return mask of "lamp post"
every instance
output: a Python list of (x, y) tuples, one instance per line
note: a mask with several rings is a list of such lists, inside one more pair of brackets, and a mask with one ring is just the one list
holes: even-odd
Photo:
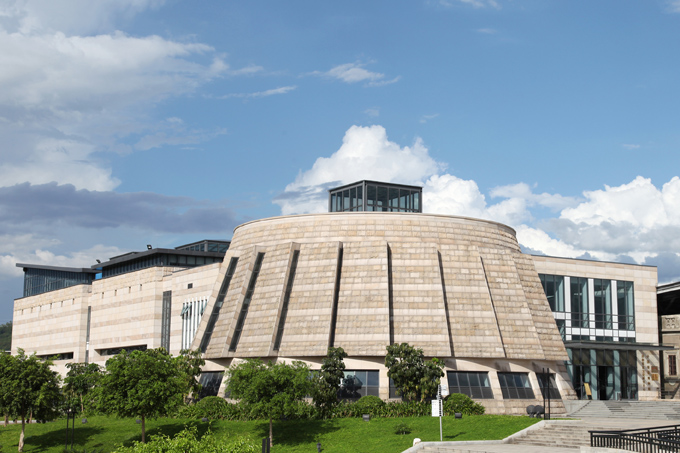
[(71, 451), (73, 451), (74, 436), (75, 424), (75, 411), (69, 406), (66, 412), (67, 417), (66, 432), (66, 437), (65, 450), (68, 450), (69, 436), (69, 423), (72, 419), (71, 447)]

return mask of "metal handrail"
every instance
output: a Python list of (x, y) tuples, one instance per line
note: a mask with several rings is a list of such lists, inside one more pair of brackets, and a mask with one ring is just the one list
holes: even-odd
[(595, 430), (589, 431), (591, 440), (591, 447), (615, 448), (647, 453), (674, 452), (680, 452), (680, 425), (669, 425), (665, 426), (638, 429), (605, 431), (599, 430)]

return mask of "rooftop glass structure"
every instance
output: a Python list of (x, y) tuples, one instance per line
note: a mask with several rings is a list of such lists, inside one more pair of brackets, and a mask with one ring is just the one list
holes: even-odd
[(174, 248), (177, 250), (187, 250), (207, 252), (211, 252), (226, 253), (230, 245), (230, 241), (218, 240), (205, 240), (181, 246)]
[(409, 212), (422, 213), (422, 187), (364, 180), (329, 190), (329, 212), (373, 211), (382, 212)]

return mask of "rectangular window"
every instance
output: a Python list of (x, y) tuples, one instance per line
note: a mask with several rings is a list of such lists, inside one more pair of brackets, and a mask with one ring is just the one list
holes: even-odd
[(669, 355), (668, 358), (668, 374), (672, 376), (678, 375), (677, 374), (677, 359), (675, 355)]
[(168, 351), (170, 350), (171, 305), (172, 301), (172, 291), (164, 291), (162, 301), (162, 314), (161, 337), (161, 347)]
[(551, 309), (554, 312), (565, 312), (564, 295), (564, 276), (539, 274), (539, 277)]
[(235, 272), (239, 257), (232, 257), (229, 264), (226, 274), (216, 300), (201, 341), (200, 348), (201, 352), (205, 353), (209, 344), (215, 325), (218, 319), (221, 308), (223, 304), (229, 288), (231, 280)]
[(570, 289), (571, 307), (572, 327), (581, 328), (589, 328), (588, 305), (588, 278), (571, 277)]
[(282, 305), (281, 313), (278, 325), (277, 335), (275, 341), (273, 349), (278, 352), (282, 339), (288, 308), (291, 293), (296, 271), (297, 264), (299, 256), (299, 250), (294, 250), (289, 275)]
[(376, 211), (382, 211), (386, 212), (389, 210), (388, 205), (388, 187), (377, 186), (377, 196)]
[(37, 355), (38, 358), (44, 360), (60, 361), (61, 360), (72, 360), (74, 356), (74, 352), (68, 352), (66, 353), (49, 354), (41, 355)]
[(505, 399), (535, 399), (534, 393), (531, 387), (529, 378), (527, 373), (509, 373), (497, 372), (504, 400)]
[(617, 281), (617, 297), (618, 319), (618, 330), (625, 330), (634, 331), (635, 329), (634, 314), (634, 293), (633, 282), (627, 281)]
[(375, 211), (378, 209), (376, 208), (377, 202), (376, 200), (377, 196), (377, 190), (376, 186), (372, 185), (367, 185), (367, 189), (366, 187), (367, 193), (367, 211)]
[(224, 373), (222, 372), (203, 372), (200, 376), (199, 383), (202, 387), (199, 395), (199, 399), (209, 396), (218, 396), (219, 389), (223, 379)]
[(493, 399), (493, 395), (490, 384), (487, 372), (464, 372), (448, 371), (447, 376), (450, 393), (459, 393), (464, 394), (472, 398), (481, 399)]
[(593, 279), (594, 286), (595, 318), (595, 327), (598, 329), (612, 329), (612, 315), (611, 292), (611, 280)]
[(143, 351), (147, 350), (147, 345), (136, 345), (132, 346), (129, 346), (113, 348), (103, 349), (98, 350), (99, 356), (107, 356), (116, 355), (124, 351), (128, 352), (139, 351)]
[(542, 373), (536, 373), (538, 380), (541, 393), (544, 399), (547, 399), (548, 389), (549, 387), (550, 391), (550, 399), (554, 400), (561, 399), (561, 396), (557, 387), (555, 378), (555, 374), (548, 374), (548, 379), (546, 379), (546, 375)]
[(256, 283), (261, 267), (264, 256), (264, 253), (258, 253), (256, 259), (252, 272), (248, 287), (246, 291), (233, 336), (232, 340), (230, 344), (229, 351), (235, 351), (237, 347), (240, 337), (247, 315), (254, 291)]
[(379, 396), (379, 371), (366, 371), (344, 370), (345, 377), (342, 380), (338, 395), (342, 399), (357, 399), (363, 396), (372, 395)]

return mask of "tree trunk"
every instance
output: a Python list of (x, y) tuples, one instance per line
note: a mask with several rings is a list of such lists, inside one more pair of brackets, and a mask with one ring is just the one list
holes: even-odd
[(83, 397), (81, 393), (80, 397), (81, 413), (85, 413), (84, 412)]
[(143, 416), (141, 417), (142, 423), (142, 443), (144, 443), (146, 442), (145, 435), (145, 417)]
[(27, 422), (30, 424), (32, 421), (32, 415), (33, 417), (32, 409), (29, 414), (29, 417)]
[(23, 452), (24, 443), (25, 429), (25, 422), (23, 414), (21, 418), (22, 426), (19, 443), (18, 446), (18, 450), (19, 452)]
[(269, 437), (270, 447), (274, 446), (273, 445), (273, 428), (272, 419), (270, 416), (269, 425)]
[(8, 426), (9, 420), (9, 415), (7, 414), (5, 414), (4, 425), (6, 427)]

